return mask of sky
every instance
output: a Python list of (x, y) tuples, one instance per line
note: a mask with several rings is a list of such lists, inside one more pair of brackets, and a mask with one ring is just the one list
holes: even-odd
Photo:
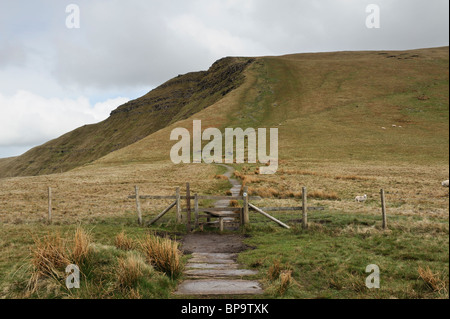
[[(99, 122), (107, 118), (112, 110), (132, 99), (137, 98), (177, 75), (206, 69), (217, 60), (226, 56), (261, 56), (311, 52), (378, 50), (402, 50), (445, 46), (449, 46), (449, 0), (174, 0), (0, 0), (0, 158), (20, 155), (29, 149), (83, 125)], [(379, 8), (379, 13), (365, 10), (373, 3)]]

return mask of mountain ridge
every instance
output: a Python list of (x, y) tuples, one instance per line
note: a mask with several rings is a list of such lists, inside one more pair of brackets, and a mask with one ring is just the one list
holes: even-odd
[[(206, 127), (242, 127), (278, 127), (280, 131), (280, 155), (284, 158), (324, 158), (330, 160), (374, 160), (424, 163), (428, 161), (448, 162), (448, 112), (448, 51), (448, 47), (404, 51), (377, 51), (292, 54), (276, 57), (240, 58), (226, 58), (218, 61), (207, 71), (190, 73), (172, 79), (137, 100), (124, 104), (112, 112), (111, 118), (124, 119), (133, 124), (103, 132), (135, 137), (125, 145), (114, 145), (108, 152), (98, 153), (91, 161), (80, 161), (73, 157), (74, 165), (67, 169), (81, 167), (89, 163), (125, 163), (163, 159), (168, 160), (170, 130), (176, 127), (192, 129), (192, 119), (202, 119)], [(0, 177), (17, 176), (9, 169), (18, 163), (24, 165), (34, 165), (34, 172), (38, 174), (59, 173), (58, 169), (38, 171), (41, 167), (49, 164), (35, 152), (35, 162), (28, 162), (26, 156), (7, 161), (0, 161)], [(152, 122), (160, 121), (150, 133), (142, 134), (142, 124), (135, 122), (143, 118)], [(162, 120), (154, 114), (171, 110), (169, 100), (177, 104), (176, 111)], [(65, 137), (69, 140), (79, 131), (75, 130)], [(89, 134), (90, 139), (95, 138), (94, 131)], [(395, 123), (397, 130), (390, 130)], [(87, 126), (85, 130), (92, 130), (92, 126)]]
[(240, 58), (228, 57), (215, 62), (207, 71), (193, 72), (179, 76), (164, 83), (140, 98), (128, 102), (112, 111), (109, 118), (97, 124), (85, 125), (33, 149), (11, 160), (0, 162), (0, 177), (39, 175), (64, 172), (93, 161), (105, 155), (134, 143), (155, 132), (169, 124), (188, 117), (212, 104), (239, 86), (243, 81), (242, 71), (254, 60), (250, 58)]

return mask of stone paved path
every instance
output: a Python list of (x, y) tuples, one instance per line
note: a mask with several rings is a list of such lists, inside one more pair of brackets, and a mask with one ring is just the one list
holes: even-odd
[[(187, 265), (185, 272), (186, 280), (179, 285), (176, 295), (195, 295), (199, 296), (216, 295), (258, 295), (263, 294), (263, 290), (258, 282), (247, 278), (258, 274), (258, 272), (253, 270), (243, 269), (236, 261), (237, 257), (237, 253), (246, 249), (245, 245), (242, 243), (243, 239), (240, 235), (197, 234), (191, 234), (186, 237), (183, 244), (183, 251), (193, 254)], [(222, 165), (226, 167), (228, 171), (224, 175), (228, 177), (232, 186), (231, 192), (235, 195), (239, 195), (240, 189), (240, 185), (238, 181), (231, 178), (234, 171), (230, 166)], [(215, 207), (228, 207), (229, 201), (217, 201)]]
[(245, 280), (245, 277), (255, 275), (259, 272), (253, 270), (241, 269), (236, 262), (237, 254), (227, 253), (193, 253), (193, 257), (186, 266), (185, 274), (188, 278), (178, 288), (176, 294), (181, 295), (251, 295), (262, 294), (263, 292), (258, 282), (253, 280)]

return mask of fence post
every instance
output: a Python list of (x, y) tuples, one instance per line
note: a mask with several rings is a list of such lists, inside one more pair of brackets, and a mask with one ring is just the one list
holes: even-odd
[(177, 200), (176, 208), (177, 224), (181, 224), (182, 222), (181, 206), (180, 197), (181, 199), (180, 192), (180, 187), (177, 187), (176, 192), (176, 202)]
[(249, 217), (249, 213), (248, 196), (248, 187), (246, 186), (244, 187), (243, 198), (244, 203), (243, 212), (243, 225), (249, 224), (250, 220)]
[(302, 189), (302, 213), (303, 211), (302, 221), (303, 229), (308, 229), (308, 215), (307, 210), (308, 212), (307, 201), (307, 189), (308, 188), (304, 187)]
[(186, 224), (187, 232), (191, 232), (191, 206), (190, 189), (190, 185), (191, 184), (187, 183), (186, 188), (187, 210), (187, 219)]
[(51, 224), (52, 222), (52, 191), (51, 187), (48, 187), (48, 223)]
[(195, 214), (195, 228), (198, 228), (199, 226), (199, 203), (198, 194), (195, 194), (194, 204)]
[(137, 211), (138, 217), (138, 224), (141, 225), (142, 225), (142, 214), (140, 201), (139, 194), (139, 187), (137, 186), (135, 186), (136, 202)]
[(382, 227), (385, 231), (387, 228), (387, 221), (386, 208), (385, 193), (384, 189), (381, 189), (381, 195), (382, 213), (383, 223)]

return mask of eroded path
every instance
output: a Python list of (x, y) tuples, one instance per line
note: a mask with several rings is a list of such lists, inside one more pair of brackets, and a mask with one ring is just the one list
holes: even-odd
[[(199, 296), (218, 295), (261, 295), (263, 291), (259, 283), (255, 280), (251, 280), (251, 277), (257, 275), (258, 271), (243, 269), (237, 262), (237, 254), (249, 248), (243, 242), (244, 236), (235, 234), (216, 234), (201, 233), (187, 235), (183, 242), (182, 249), (187, 254), (192, 254), (193, 258), (190, 259), (186, 267), (185, 275), (188, 279), (181, 283), (176, 293), (178, 295), (195, 295)], [(241, 186), (239, 182), (232, 178), (234, 170), (230, 166), (222, 165), (226, 167), (227, 171), (224, 175), (228, 177), (232, 186), (231, 191), (234, 196), (239, 195)], [(227, 207), (230, 201), (219, 201), (215, 203), (215, 207)]]

